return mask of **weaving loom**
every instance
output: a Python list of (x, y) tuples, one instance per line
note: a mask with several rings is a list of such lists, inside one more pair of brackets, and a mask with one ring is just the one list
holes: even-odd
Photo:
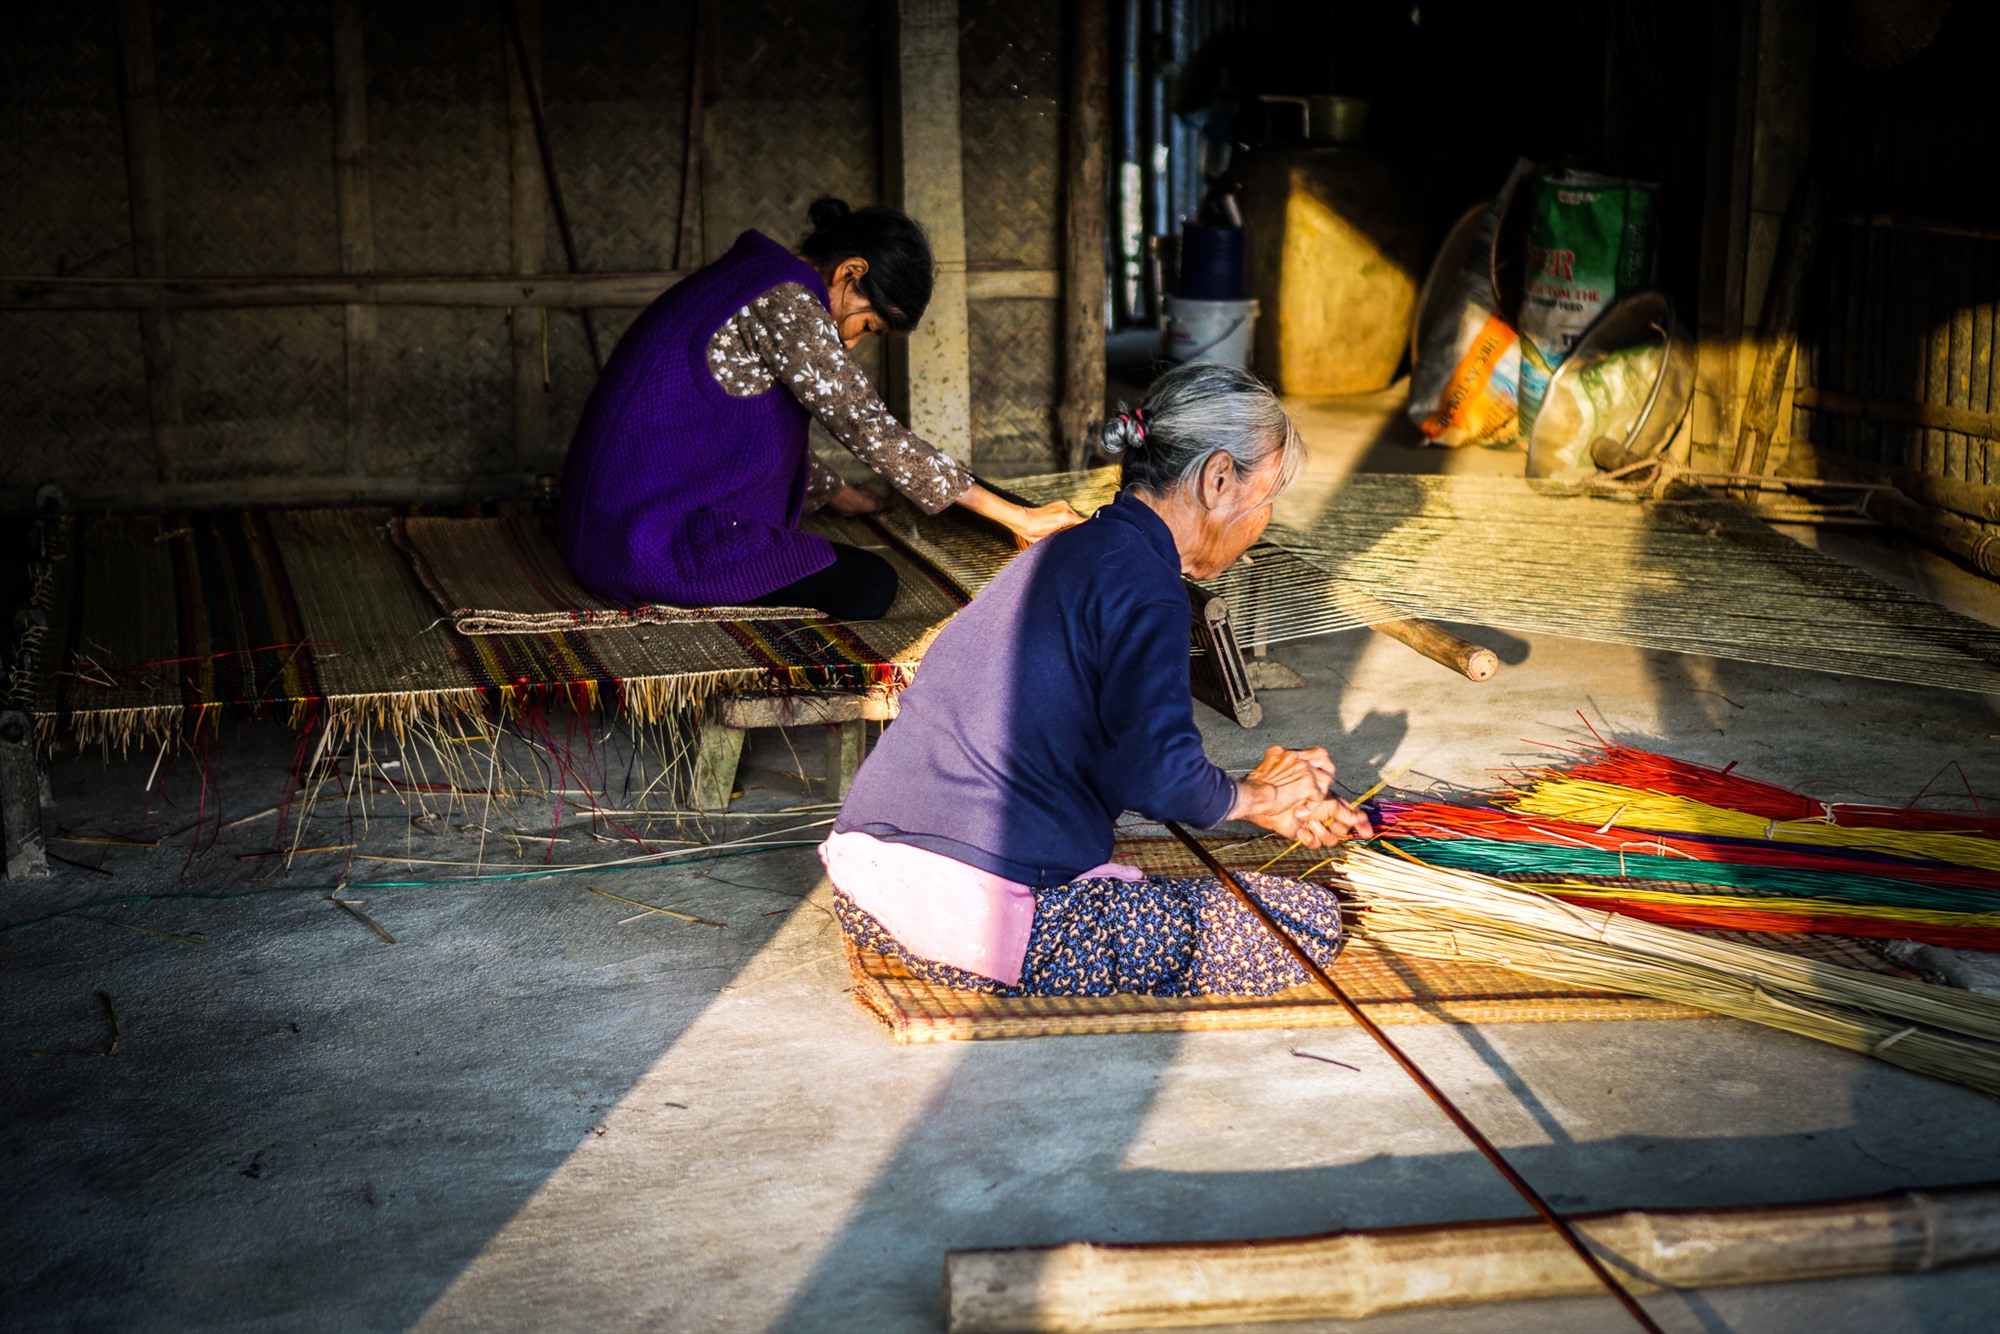
[[(338, 509), (53, 520), (47, 524), (40, 601), (47, 619), (31, 706), (41, 738), (129, 746), (163, 740), (230, 707), (284, 715), (295, 725), (322, 724), (336, 737), (367, 727), (400, 729), (552, 702), (611, 708), (643, 726), (667, 721), (719, 691), (759, 687), (861, 690), (904, 682), (936, 630), (966, 599), (950, 584), (891, 551), (903, 584), (897, 602), (883, 620), (859, 625), (766, 613), (758, 618), (632, 625), (619, 631), (456, 634), (389, 536), (390, 510)], [(830, 519), (823, 528), (844, 540), (869, 545), (869, 533), (854, 521)]]
[[(1321, 496), (1300, 487), (1280, 498), (1276, 519), (1249, 560), (1206, 586), (1229, 601), (1240, 637), (1256, 647), (1413, 616), (1982, 693), (2000, 693), (2000, 631), (1883, 582), (1779, 534), (1735, 502), (1690, 485), (1647, 503), (1527, 479), (1358, 474)], [(1086, 514), (1116, 489), (1115, 469), (1019, 479), (1010, 484), (1034, 502), (1068, 498)], [(911, 542), (972, 586), (983, 580), (978, 555), (913, 531)]]

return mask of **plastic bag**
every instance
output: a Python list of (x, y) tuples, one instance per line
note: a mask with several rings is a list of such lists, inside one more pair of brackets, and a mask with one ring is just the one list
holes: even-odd
[(1423, 433), (1436, 444), (1453, 447), (1473, 443), (1505, 443), (1514, 437), (1517, 418), (1516, 389), (1520, 364), (1519, 341), (1513, 329), (1498, 314), (1489, 315), (1445, 384), (1435, 411), (1418, 424)]
[(1601, 436), (1622, 442), (1647, 405), (1665, 355), (1664, 343), (1632, 346), (1579, 364), (1549, 390), (1538, 417), (1542, 427), (1532, 442), (1527, 475), (1575, 482), (1597, 471), (1589, 450)]
[(1430, 440), (1440, 445), (1503, 444), (1516, 439), (1515, 396), (1521, 356), (1512, 327), (1498, 314), (1492, 284), (1490, 259), (1502, 208), (1518, 183), (1533, 170), (1533, 163), (1518, 159), (1484, 218), (1463, 266), (1453, 277), (1452, 299), (1444, 306), (1413, 370), (1408, 414)]
[(1645, 285), (1651, 280), (1655, 248), (1654, 186), (1585, 172), (1571, 171), (1538, 180), (1534, 187), (1520, 328), (1522, 361), (1517, 395), (1522, 435), (1531, 435), (1551, 376), (1598, 314), (1622, 292)]

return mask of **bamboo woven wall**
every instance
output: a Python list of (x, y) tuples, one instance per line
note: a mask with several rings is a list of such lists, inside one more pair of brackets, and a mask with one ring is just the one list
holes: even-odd
[(2000, 218), (1992, 204), (1986, 166), (2000, 151), (2000, 125), (1990, 113), (1984, 59), (2000, 29), (1993, 14), (1957, 13), (1932, 47), (1904, 66), (1884, 71), (1845, 68), (1838, 87), (1821, 89), (1817, 159), (1828, 164), (1833, 213), (1819, 246), (1795, 378), (1800, 397), (1817, 406), (1796, 408), (1793, 435), (1855, 462), (2000, 489), (2000, 379), (1993, 374), (1994, 347), (2000, 331)]
[[(1060, 0), (961, 0), (961, 72), (965, 217), (969, 266), (975, 268), (1053, 269), (1059, 267), (1062, 213), (1062, 9)], [(1053, 413), (1060, 382), (1058, 309), (1053, 300), (1024, 298), (981, 302), (970, 310), (974, 458), (995, 463), (1029, 465), (1037, 472), (1055, 467)]]
[[(89, 498), (243, 483), (258, 498), (316, 494), (311, 482), (366, 477), (378, 491), (505, 493), (558, 464), (593, 378), (580, 315), (571, 309), (374, 306), (359, 434), (350, 435), (349, 324), (342, 306), (184, 310), (167, 317), (179, 411), (167, 468), (158, 467), (141, 315), (126, 311), (0, 311), (1, 509), (20, 510), (37, 482), (56, 481)], [(164, 192), (159, 275), (182, 277), (340, 275), (344, 246), (334, 146), (339, 112), (333, 18), (344, 0), (280, 0), (252, 7), (221, 0), (127, 3), (150, 14)], [(370, 273), (410, 275), (560, 271), (565, 265), (532, 156), (523, 159), (522, 101), (511, 102), (506, 6), (483, 0), (391, 5), (362, 0)], [(745, 227), (793, 240), (819, 194), (871, 202), (883, 188), (878, 0), (792, 5), (780, 0), (705, 1), (703, 166), (695, 261), (717, 255)], [(540, 73), (550, 136), (584, 271), (667, 271), (675, 266), (696, 1), (576, 0), (560, 7), (523, 0), (526, 36)], [(117, 5), (28, 6), (0, 45), (0, 273), (113, 278), (147, 273), (135, 244)], [(967, 230), (974, 268), (1056, 269), (1061, 205), (1059, 1), (965, 0), (962, 11)], [(1051, 466), (1056, 303), (1015, 297), (974, 303), (975, 460)], [(516, 380), (537, 381), (548, 372), (540, 422), (516, 409)], [(637, 310), (592, 313), (607, 351)], [(516, 215), (517, 171), (544, 202), (527, 225)]]

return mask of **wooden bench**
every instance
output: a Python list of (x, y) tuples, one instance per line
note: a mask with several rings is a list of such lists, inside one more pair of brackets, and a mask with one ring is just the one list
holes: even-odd
[(689, 799), (693, 810), (726, 811), (735, 790), (736, 776), (747, 732), (755, 728), (790, 727), (818, 724), (827, 727), (826, 800), (843, 800), (864, 755), (866, 723), (891, 721), (898, 713), (897, 696), (883, 689), (865, 692), (771, 693), (740, 693), (718, 696), (708, 707), (700, 727)]

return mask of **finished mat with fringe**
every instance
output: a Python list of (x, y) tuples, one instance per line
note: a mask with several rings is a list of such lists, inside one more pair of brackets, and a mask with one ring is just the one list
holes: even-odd
[(688, 607), (659, 603), (616, 603), (593, 595), (576, 583), (555, 544), (535, 518), (523, 515), (468, 516), (398, 515), (388, 521), (389, 536), (408, 557), (414, 573), (460, 634), (526, 634), (713, 621), (827, 619), (812, 608), (743, 606)]
[(558, 701), (617, 711), (644, 725), (666, 721), (717, 692), (747, 689), (860, 690), (904, 685), (936, 632), (968, 599), (958, 586), (858, 520), (818, 519), (813, 526), (838, 540), (876, 550), (896, 566), (902, 585), (888, 616), (868, 623), (789, 619), (780, 611), (759, 608), (733, 619), (638, 625), (614, 635), (569, 630), (470, 636), (456, 634), (391, 538), (388, 508), (353, 508), (64, 518), (44, 562), (36, 597), (47, 618), (32, 706), (42, 741), (153, 743), (229, 709), (278, 714), (301, 726), (322, 721), (337, 732), (364, 726), (401, 727)]
[[(1347, 1013), (1311, 984), (1266, 997), (1220, 996), (1000, 997), (946, 988), (912, 977), (898, 962), (843, 940), (855, 1000), (888, 1028), (897, 1044), (1042, 1036), (1352, 1025)], [(1377, 1024), (1538, 1022), (1709, 1018), (1710, 1012), (1692, 1006), (1620, 993), (1567, 986), (1483, 963), (1408, 956), (1351, 935), (1331, 973)], [(1787, 936), (1728, 932), (1731, 938), (1843, 967), (1907, 977), (1916, 975), (1864, 941), (1829, 936)], [(1154, 874), (1200, 874), (1200, 867), (1172, 840), (1134, 839), (1120, 841), (1114, 857)], [(1247, 870), (1262, 863), (1282, 844), (1264, 839), (1226, 860)], [(1275, 873), (1302, 871), (1310, 864), (1293, 856), (1270, 866)]]

